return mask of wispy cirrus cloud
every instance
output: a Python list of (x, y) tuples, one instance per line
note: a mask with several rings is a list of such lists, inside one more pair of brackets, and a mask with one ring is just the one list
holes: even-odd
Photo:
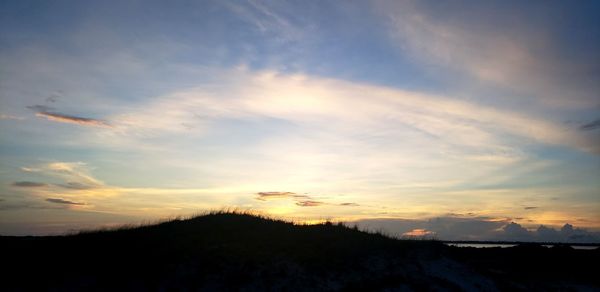
[[(183, 129), (182, 124), (195, 124), (228, 119), (254, 120), (264, 118), (273, 118), (298, 124), (307, 130), (314, 128), (317, 132), (329, 132), (335, 135), (361, 135), (369, 131), (390, 138), (395, 135), (420, 134), (419, 140), (435, 140), (450, 145), (458, 151), (469, 149), (469, 157), (478, 160), (494, 161), (519, 159), (520, 151), (502, 140), (509, 135), (548, 144), (564, 145), (592, 152), (600, 152), (600, 148), (588, 137), (562, 124), (527, 113), (498, 109), (473, 102), (458, 100), (448, 96), (440, 96), (385, 87), (353, 83), (340, 80), (319, 78), (303, 75), (287, 75), (272, 71), (254, 72), (239, 70), (230, 73), (231, 83), (236, 84), (221, 92), (208, 92), (201, 88), (188, 89), (158, 98), (146, 107), (142, 112), (113, 117), (134, 133), (152, 129), (155, 135), (162, 133), (174, 133)], [(393, 131), (388, 127), (391, 120), (400, 127)], [(201, 121), (194, 113), (203, 112)], [(354, 110), (341, 110), (350, 105)], [(160, 121), (155, 122), (157, 115), (162, 117)], [(218, 96), (232, 96), (225, 99)], [(369, 99), (364, 98), (367, 92)]]
[[(191, 163), (185, 147), (176, 148), (181, 155), (181, 164), (208, 172), (244, 177), (263, 188), (272, 188), (275, 181), (280, 189), (301, 189), (316, 193), (345, 193), (363, 197), (375, 192), (379, 202), (387, 200), (394, 205), (393, 197), (403, 194), (406, 205), (433, 208), (436, 204), (425, 201), (444, 201), (444, 206), (456, 206), (441, 195), (457, 189), (492, 188), (505, 184), (526, 184), (521, 179), (554, 166), (546, 160), (531, 161), (529, 156), (531, 147), (560, 146), (575, 151), (598, 153), (600, 148), (582, 132), (571, 126), (526, 112), (510, 111), (480, 104), (476, 101), (457, 100), (449, 96), (436, 95), (381, 86), (297, 74), (293, 75), (271, 71), (253, 72), (243, 68), (235, 70), (215, 83), (228, 86), (205, 86), (186, 89), (161, 96), (140, 107), (140, 112), (111, 116), (111, 121), (126, 119), (131, 122), (125, 132), (137, 146), (145, 141), (136, 137), (151, 137), (155, 141), (163, 137), (173, 137), (182, 131), (181, 123), (201, 123), (210, 126), (196, 137), (227, 133), (229, 137), (247, 137), (245, 130), (259, 132), (259, 137), (244, 141), (245, 155), (236, 156), (236, 161), (219, 156), (202, 158), (210, 163)], [(312, 200), (334, 204), (341, 204), (317, 196), (308, 198), (294, 197), (303, 195), (286, 191), (263, 192), (259, 195), (249, 190), (260, 201), (287, 198), (292, 206), (298, 201)], [(473, 190), (473, 195), (458, 194), (470, 202), (484, 202), (495, 194), (491, 191)], [(233, 123), (244, 126), (242, 130), (228, 126)], [(521, 205), (510, 212), (523, 212)], [(508, 193), (498, 201), (507, 202)], [(190, 150), (199, 144), (189, 143)], [(363, 201), (352, 199), (364, 207)]]
[(73, 185), (80, 186), (84, 185), (93, 186), (100, 186), (104, 184), (103, 182), (97, 179), (91, 175), (88, 168), (86, 163), (80, 162), (52, 162), (45, 165), (44, 168), (49, 175), (57, 176), (62, 178), (68, 181), (67, 185)]
[[(600, 88), (595, 76), (599, 67), (597, 62), (588, 60), (592, 56), (588, 50), (598, 50), (597, 42), (594, 46), (581, 48), (576, 41), (567, 37), (569, 41), (564, 41), (559, 34), (547, 34), (557, 24), (549, 18), (544, 21), (532, 21), (528, 16), (532, 11), (542, 9), (550, 16), (554, 13), (570, 16), (563, 19), (567, 23), (574, 20), (570, 14), (561, 12), (570, 8), (559, 5), (551, 8), (547, 6), (534, 4), (509, 12), (515, 16), (508, 18), (495, 11), (507, 8), (500, 2), (489, 5), (474, 5), (466, 11), (459, 5), (448, 4), (442, 14), (438, 7), (424, 2), (412, 1), (381, 1), (378, 7), (390, 22), (390, 35), (402, 52), (415, 56), (423, 63), (434, 65), (436, 69), (443, 68), (461, 73), (477, 81), (503, 87), (518, 92), (518, 98), (541, 105), (557, 108), (570, 108), (585, 109), (599, 105), (597, 93)], [(576, 50), (581, 54), (575, 55), (571, 52)]]
[[(307, 213), (323, 208), (297, 208), (317, 205), (338, 206), (353, 212), (367, 207), (360, 198), (375, 193), (380, 204), (395, 204), (397, 194), (404, 194), (403, 201), (416, 211), (436, 207), (428, 201), (444, 201), (444, 191), (453, 188), (473, 188), (472, 180), (478, 184), (490, 180), (512, 182), (517, 177), (528, 177), (502, 168), (522, 164), (517, 169), (525, 171), (529, 165), (538, 165), (527, 160), (527, 146), (534, 144), (559, 145), (590, 152), (598, 146), (585, 139), (582, 132), (539, 116), (503, 110), (468, 101), (456, 100), (449, 96), (441, 96), (394, 88), (298, 74), (293, 75), (272, 71), (253, 72), (246, 69), (235, 69), (212, 85), (179, 90), (153, 99), (135, 107), (126, 113), (109, 116), (115, 127), (123, 132), (111, 131), (110, 139), (99, 137), (102, 144), (114, 143), (112, 138), (123, 139), (137, 152), (147, 143), (158, 144), (169, 151), (159, 157), (170, 166), (214, 174), (224, 185), (243, 177), (257, 186), (243, 189), (243, 195), (254, 194), (259, 201), (274, 201), (259, 207), (281, 207), (281, 213), (300, 209)], [(88, 165), (75, 162), (56, 162), (42, 165), (34, 165), (22, 170), (48, 175), (62, 180), (63, 191), (81, 192), (85, 197), (72, 196), (78, 198), (110, 196), (128, 202), (131, 189), (106, 186), (90, 174)], [(197, 140), (186, 145), (189, 131), (183, 132), (182, 124), (201, 124), (203, 129), (193, 138), (214, 137), (221, 143), (223, 138), (217, 133), (227, 133), (228, 138), (244, 140), (244, 151), (228, 148), (197, 160), (191, 150), (202, 146)], [(315, 193), (345, 193), (363, 207), (355, 208), (341, 200), (281, 191), (253, 193), (261, 189), (300, 189)], [(469, 197), (469, 202), (481, 202), (492, 196), (489, 190), (472, 196), (459, 194), (461, 198)], [(142, 209), (143, 203), (136, 202), (129, 205)], [(258, 132), (258, 137), (246, 136), (247, 132)], [(435, 191), (436, 196), (426, 196)], [(320, 203), (301, 203), (311, 201)]]
[(255, 28), (262, 34), (274, 34), (277, 40), (287, 42), (299, 41), (311, 32), (316, 28), (305, 24), (303, 25), (296, 19), (294, 11), (289, 5), (272, 5), (276, 3), (270, 3), (271, 5), (261, 1), (249, 1), (247, 2), (224, 2), (224, 4), (229, 10)]
[[(58, 183), (53, 185), (64, 188), (78, 190), (85, 190), (102, 187), (104, 183), (91, 175), (90, 170), (84, 162), (51, 162), (30, 167), (21, 167), (21, 170), (27, 173), (34, 174), (56, 179), (60, 179), (64, 181), (64, 183)], [(50, 184), (28, 181), (21, 181), (13, 183), (14, 186), (23, 187), (35, 187), (50, 186)]]
[(27, 108), (36, 112), (36, 116), (45, 118), (51, 121), (66, 123), (75, 124), (83, 126), (104, 127), (112, 127), (107, 122), (102, 120), (84, 117), (60, 113), (55, 111), (50, 107), (42, 105), (35, 105), (33, 106), (28, 106)]
[[(29, 25), (6, 27), (7, 34), (38, 36), (36, 46), (18, 41), (0, 55), (3, 72), (0, 99), (2, 111), (18, 117), (28, 104), (37, 116), (22, 122), (2, 121), (2, 148), (19, 151), (1, 170), (9, 172), (11, 165), (22, 165), (23, 157), (71, 161), (88, 158), (90, 165), (73, 162), (46, 163), (22, 169), (19, 180), (48, 181), (48, 187), (7, 188), (20, 194), (31, 193), (38, 201), (54, 196), (75, 202), (85, 201), (90, 208), (142, 215), (176, 213), (193, 208), (233, 205), (246, 205), (285, 214), (364, 216), (405, 212), (418, 217), (474, 205), (491, 213), (496, 209), (516, 218), (537, 215), (542, 220), (557, 219), (545, 213), (563, 209), (562, 202), (542, 204), (543, 198), (560, 197), (552, 190), (558, 183), (566, 185), (562, 197), (574, 197), (573, 206), (585, 206), (563, 212), (561, 219), (585, 213), (597, 227), (595, 168), (600, 143), (591, 136), (598, 134), (593, 105), (598, 105), (597, 43), (594, 39), (583, 43), (593, 54), (583, 57), (573, 42), (553, 38), (555, 18), (545, 11), (559, 10), (561, 21), (577, 15), (549, 6), (543, 13), (531, 13), (529, 4), (499, 11), (495, 3), (461, 5), (403, 1), (391, 3), (383, 9), (384, 18), (369, 6), (383, 1), (325, 5), (261, 1), (208, 3), (167, 15), (157, 8), (133, 5), (130, 10), (157, 13), (165, 37), (152, 37), (153, 27), (135, 27), (135, 22), (115, 16), (109, 9), (99, 9), (98, 21), (82, 24), (79, 18), (68, 18), (71, 25), (64, 26), (64, 17), (49, 17), (49, 29), (59, 32), (50, 44), (44, 33)], [(596, 32), (576, 29), (582, 26), (559, 28), (573, 40)], [(63, 5), (54, 5), (40, 12), (45, 15), (62, 15)], [(562, 115), (575, 115), (587, 123), (565, 125)], [(26, 13), (13, 20), (26, 25), (40, 16)], [(237, 186), (224, 193), (198, 186)], [(531, 194), (543, 194), (538, 201), (519, 200)], [(560, 110), (586, 108), (586, 115)], [(259, 190), (303, 190), (296, 192), (255, 192)], [(93, 164), (107, 168), (93, 176)], [(143, 37), (131, 40), (129, 32), (133, 30)], [(80, 127), (56, 127), (56, 122)], [(61, 31), (66, 27), (78, 27), (75, 31)], [(531, 204), (541, 208), (523, 210)]]

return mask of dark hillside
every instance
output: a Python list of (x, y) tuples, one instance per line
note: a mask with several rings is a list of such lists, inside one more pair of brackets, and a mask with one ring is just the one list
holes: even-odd
[(596, 288), (600, 287), (589, 268), (600, 259), (598, 250), (590, 251), (536, 247), (522, 247), (481, 250), (449, 247), (435, 241), (399, 240), (335, 224), (301, 225), (246, 214), (216, 213), (185, 220), (176, 220), (155, 225), (108, 231), (87, 232), (75, 235), (48, 237), (0, 237), (3, 253), (3, 290), (166, 290), (249, 290), (253, 291), (274, 290), (372, 290), (395, 289), (422, 290), (478, 290), (517, 289)]

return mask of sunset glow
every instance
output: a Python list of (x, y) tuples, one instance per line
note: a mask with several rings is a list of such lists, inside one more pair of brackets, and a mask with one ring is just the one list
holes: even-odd
[(308, 224), (331, 220), (407, 236), (435, 236), (444, 239), (473, 239), (542, 238), (540, 224), (568, 235), (574, 232), (591, 241), (600, 241), (600, 23), (597, 4), (522, 3), (510, 8), (503, 1), (466, 7), (423, 1), (296, 2), (278, 1), (203, 1), (192, 3), (91, 1), (87, 3), (2, 1), (0, 15), (0, 235), (58, 234), (76, 230), (145, 222), (233, 207)]

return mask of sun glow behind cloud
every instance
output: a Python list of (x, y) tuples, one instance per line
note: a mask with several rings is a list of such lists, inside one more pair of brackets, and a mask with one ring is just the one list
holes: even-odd
[[(55, 196), (55, 188), (62, 188), (61, 197), (76, 202), (84, 199), (86, 208), (133, 215), (164, 216), (201, 209), (235, 205), (283, 216), (318, 219), (326, 209), (327, 215), (347, 218), (376, 217), (377, 211), (392, 216), (424, 217), (456, 212), (477, 212), (482, 215), (520, 217), (525, 213), (522, 207), (514, 205), (514, 198), (539, 192), (537, 188), (491, 189), (484, 185), (518, 181), (521, 174), (542, 171), (552, 165), (547, 162), (531, 160), (526, 147), (532, 143), (560, 145), (582, 151), (595, 151), (594, 146), (575, 130), (546, 120), (444, 97), (377, 86), (299, 75), (288, 75), (275, 72), (253, 72), (243, 69), (228, 72), (231, 77), (211, 86), (222, 90), (205, 91), (204, 87), (192, 88), (158, 97), (128, 114), (106, 117), (115, 127), (97, 130), (81, 137), (78, 143), (103, 144), (108, 147), (113, 140), (121, 147), (139, 149), (144, 157), (152, 157), (153, 168), (174, 169), (179, 172), (213, 173), (225, 187), (197, 187), (204, 183), (201, 177), (196, 186), (160, 189), (150, 187), (132, 188), (107, 185), (92, 176), (84, 163), (53, 162), (42, 166), (28, 166), (26, 172), (41, 172), (64, 181), (45, 191), (37, 191), (43, 197)], [(211, 150), (213, 154), (207, 157), (193, 147), (205, 139), (224, 139), (219, 132), (228, 132), (232, 135), (243, 134), (227, 125), (231, 121), (247, 124), (259, 123), (265, 120), (274, 120), (271, 124), (258, 126), (254, 131), (268, 131), (272, 124), (280, 125), (284, 131), (275, 135), (264, 135), (243, 145), (241, 154), (230, 153), (228, 148)], [(545, 214), (528, 214), (528, 219), (541, 223), (556, 223)], [(515, 167), (523, 172), (490, 175)], [(173, 137), (181, 139), (175, 149), (167, 141)], [(188, 129), (183, 125), (199, 124), (202, 130)], [(557, 190), (545, 190), (544, 196), (553, 196)], [(262, 193), (258, 201), (251, 196)], [(290, 198), (294, 200), (271, 200), (277, 198)], [(485, 209), (486, 201), (494, 205)], [(260, 190), (287, 190), (280, 192)]]

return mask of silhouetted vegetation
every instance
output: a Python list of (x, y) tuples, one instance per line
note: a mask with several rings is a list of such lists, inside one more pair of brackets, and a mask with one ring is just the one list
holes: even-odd
[(152, 225), (83, 232), (64, 236), (32, 237), (0, 237), (3, 254), (3, 285), (0, 290), (102, 290), (106, 291), (123, 290), (249, 290), (253, 291), (274, 290), (361, 290), (405, 289), (412, 290), (465, 290), (473, 289), (496, 290), (510, 290), (586, 288), (596, 289), (600, 286), (591, 268), (600, 261), (600, 250), (574, 250), (567, 247), (545, 248), (538, 245), (483, 249), (449, 247), (438, 241), (424, 240), (399, 240), (381, 234), (364, 232), (354, 228), (328, 222), (316, 225), (300, 225), (253, 214), (230, 212), (215, 212), (187, 219), (177, 219)]

